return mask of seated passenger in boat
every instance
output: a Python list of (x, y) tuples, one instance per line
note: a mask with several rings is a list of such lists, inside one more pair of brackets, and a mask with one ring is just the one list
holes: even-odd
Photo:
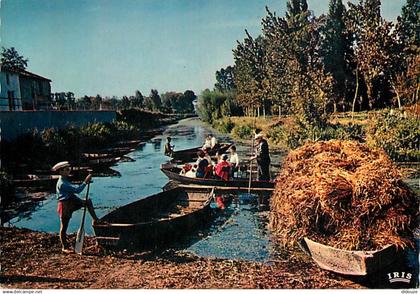
[(204, 178), (206, 177), (206, 173), (208, 173), (207, 168), (209, 164), (208, 160), (205, 157), (205, 152), (201, 150), (199, 151), (198, 152), (198, 158), (196, 162), (197, 168), (196, 173), (196, 177), (199, 178)]
[(229, 162), (231, 165), (231, 177), (233, 177), (235, 172), (238, 172), (239, 168), (239, 159), (238, 155), (236, 151), (236, 146), (234, 145), (232, 145), (229, 150), (230, 151), (230, 155)]
[(202, 148), (204, 150), (210, 150), (212, 147), (212, 135), (210, 134), (208, 134), (205, 140), (205, 142)]
[(211, 135), (211, 140), (210, 138), (211, 143), (210, 146), (211, 144), (211, 149), (215, 149), (219, 147), (219, 146), (218, 142), (215, 136), (213, 135)]
[(222, 157), (224, 153), (225, 152), (223, 152), (220, 150), (218, 150), (215, 157), (216, 158), (215, 162), (215, 166), (220, 162), (222, 161)]
[(208, 134), (206, 138), (205, 142), (202, 148), (204, 150), (213, 150), (219, 147), (218, 141), (217, 140), (215, 136), (211, 134)]
[(226, 181), (228, 181), (230, 177), (231, 164), (228, 162), (227, 163), (228, 157), (227, 153), (222, 156), (222, 159), (217, 165), (215, 169), (215, 175), (220, 178)]

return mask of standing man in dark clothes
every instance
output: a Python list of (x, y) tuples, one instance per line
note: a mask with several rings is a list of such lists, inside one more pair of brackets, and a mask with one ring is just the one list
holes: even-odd
[(271, 160), (270, 161), (269, 148), (267, 141), (262, 137), (264, 136), (260, 133), (255, 135), (256, 144), (257, 144), (256, 148), (256, 152), (255, 156), (251, 158), (251, 160), (255, 159), (257, 160), (258, 170), (258, 180), (261, 181), (269, 181), (270, 179), (270, 175), (269, 168)]

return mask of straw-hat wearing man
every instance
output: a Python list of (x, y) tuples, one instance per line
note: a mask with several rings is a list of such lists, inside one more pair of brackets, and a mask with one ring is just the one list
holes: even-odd
[(262, 133), (259, 133), (255, 135), (256, 145), (257, 143), (255, 156), (250, 159), (252, 160), (256, 159), (257, 160), (258, 170), (258, 180), (261, 181), (269, 181), (270, 179), (269, 167), (271, 162), (269, 152), (269, 147), (267, 142), (264, 138)]
[(52, 169), (54, 171), (60, 174), (56, 187), (56, 191), (58, 200), (58, 206), (57, 210), (60, 217), (60, 239), (62, 247), (62, 251), (65, 253), (69, 253), (73, 252), (71, 246), (67, 243), (66, 232), (73, 212), (87, 205), (88, 210), (93, 219), (93, 222), (97, 222), (98, 218), (95, 213), (92, 202), (89, 198), (86, 202), (75, 195), (82, 192), (91, 179), (91, 174), (89, 174), (81, 185), (74, 185), (70, 182), (69, 177), (71, 170), (71, 166), (67, 160), (56, 164)]

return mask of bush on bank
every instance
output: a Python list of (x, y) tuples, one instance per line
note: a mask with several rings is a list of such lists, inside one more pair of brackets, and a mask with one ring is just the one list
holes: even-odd
[(420, 161), (420, 136), (419, 119), (414, 116), (405, 117), (399, 113), (383, 112), (385, 113), (378, 114), (371, 120), (367, 127), (367, 133), (366, 142), (371, 146), (383, 148), (391, 158), (397, 161)]

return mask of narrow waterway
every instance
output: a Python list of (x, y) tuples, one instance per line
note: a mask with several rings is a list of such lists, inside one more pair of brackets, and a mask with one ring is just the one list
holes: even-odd
[[(121, 177), (111, 177), (95, 178), (91, 185), (90, 196), (100, 217), (111, 210), (134, 201), (162, 191), (162, 187), (169, 181), (160, 170), (160, 164), (167, 162), (169, 158), (163, 155), (163, 148), (167, 136), (172, 137), (176, 151), (201, 145), (209, 131), (199, 119), (187, 119), (166, 128), (162, 135), (154, 137), (128, 156), (136, 160), (132, 162), (122, 162), (112, 168), (120, 173)], [(245, 192), (236, 194), (233, 201), (222, 211), (217, 213), (209, 228), (195, 233), (179, 243), (178, 248), (187, 250), (204, 257), (214, 257), (234, 259), (241, 259), (266, 262), (276, 258), (280, 253), (274, 247), (267, 229), (268, 213), (268, 205), (260, 205), (257, 195), (249, 195)], [(59, 219), (56, 211), (57, 201), (53, 193), (45, 200), (29, 206), (5, 224), (40, 231), (57, 233), (59, 229)], [(67, 232), (72, 233), (76, 232), (80, 224), (82, 210), (74, 213)], [(418, 265), (418, 243), (417, 250), (408, 252), (408, 261), (404, 263), (404, 267), (412, 263)], [(249, 146), (239, 145), (238, 150), (243, 159), (249, 152)], [(418, 191), (419, 178), (415, 178), (407, 181), (410, 186)], [(88, 216), (86, 230), (89, 235), (93, 235), (90, 218)], [(278, 163), (281, 158), (282, 154), (272, 154), (272, 163)], [(219, 136), (220, 141), (226, 140), (223, 136)]]
[[(209, 132), (199, 119), (186, 119), (175, 125), (169, 126), (163, 134), (152, 139), (133, 152), (127, 155), (135, 160), (134, 162), (122, 162), (112, 168), (120, 173), (121, 177), (110, 177), (94, 178), (90, 188), (90, 197), (95, 205), (98, 216), (102, 216), (111, 210), (131, 202), (162, 191), (162, 187), (168, 182), (167, 178), (160, 170), (160, 165), (170, 159), (162, 154), (167, 135), (172, 137), (176, 151), (201, 145)], [(268, 206), (261, 206), (256, 195), (250, 195), (243, 193), (235, 196), (236, 200), (227, 206), (225, 210), (217, 214), (210, 228), (204, 232), (200, 232), (188, 237), (186, 242), (181, 243), (181, 248), (191, 251), (201, 256), (209, 256), (225, 258), (237, 258), (250, 260), (263, 261), (269, 260), (271, 248), (268, 232), (266, 228)], [(50, 194), (44, 201), (38, 203), (9, 221), (7, 225), (54, 233), (59, 232), (59, 219), (56, 211), (57, 201), (54, 194)], [(70, 233), (76, 232), (80, 224), (82, 209), (73, 214), (68, 231)], [(86, 223), (87, 234), (94, 235), (89, 216)], [(226, 138), (219, 136), (219, 140), (222, 141)], [(84, 192), (79, 196), (84, 197)]]

